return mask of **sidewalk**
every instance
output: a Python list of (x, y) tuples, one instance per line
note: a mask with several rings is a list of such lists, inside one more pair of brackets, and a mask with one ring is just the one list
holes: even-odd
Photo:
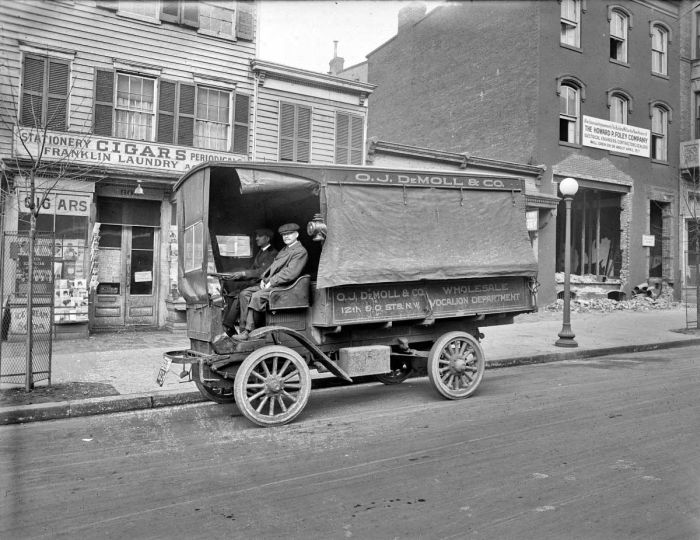
[[(189, 348), (185, 332), (151, 331), (126, 331), (121, 333), (97, 334), (86, 339), (54, 342), (52, 387), (41, 389), (46, 383), (38, 383), (35, 401), (31, 395), (19, 396), (16, 390), (7, 391), (8, 385), (1, 386), (6, 397), (11, 391), (22, 401), (19, 405), (11, 399), (0, 399), (0, 425), (6, 424), (157, 407), (203, 401), (193, 382), (181, 383), (177, 374), (179, 366), (173, 365), (161, 388), (155, 382), (163, 352)], [(677, 333), (686, 327), (686, 312), (683, 306), (668, 309), (643, 311), (620, 310), (607, 313), (593, 312), (571, 314), (571, 325), (579, 345), (575, 348), (561, 348), (554, 345), (562, 325), (562, 313), (544, 311), (518, 317), (515, 324), (482, 328), (485, 337), (482, 341), (488, 368), (494, 368), (535, 363), (700, 344), (700, 333)], [(57, 388), (55, 399), (45, 395)], [(70, 391), (60, 393), (61, 387), (69, 387)]]

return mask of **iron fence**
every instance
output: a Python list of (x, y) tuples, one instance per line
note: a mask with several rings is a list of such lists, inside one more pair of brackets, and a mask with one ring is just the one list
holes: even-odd
[[(32, 382), (47, 380), (51, 384), (51, 369), (54, 295), (54, 234), (37, 233), (34, 245), (34, 259), (33, 280), (29, 275), (29, 238), (27, 233), (4, 232), (0, 248), (2, 267), (2, 281), (0, 289), (0, 304), (2, 308), (2, 333), (0, 341), (0, 383), (24, 384), (26, 380), (28, 349), (31, 349)], [(32, 289), (32, 338), (30, 347), (27, 339), (28, 323), (28, 294), (30, 285)]]

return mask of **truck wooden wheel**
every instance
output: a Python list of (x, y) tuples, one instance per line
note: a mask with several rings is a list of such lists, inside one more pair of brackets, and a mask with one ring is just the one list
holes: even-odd
[(440, 394), (449, 399), (461, 399), (469, 397), (476, 389), (482, 380), (485, 366), (485, 361), (483, 351), (476, 339), (466, 332), (455, 331), (444, 334), (436, 341), (430, 351), (428, 359), (428, 373), (430, 381)]
[(194, 381), (197, 388), (202, 395), (209, 400), (213, 401), (220, 404), (227, 404), (234, 403), (235, 399), (232, 387), (214, 387), (206, 385), (199, 381), (199, 376), (198, 371), (200, 367), (196, 364), (192, 364), (190, 377)]
[(256, 424), (262, 426), (273, 426), (287, 424), (301, 413), (308, 401), (311, 387), (311, 375), (305, 360), (293, 350), (279, 345), (269, 345), (256, 350), (245, 359), (237, 371), (234, 383), (234, 393), (237, 404), (243, 415)]

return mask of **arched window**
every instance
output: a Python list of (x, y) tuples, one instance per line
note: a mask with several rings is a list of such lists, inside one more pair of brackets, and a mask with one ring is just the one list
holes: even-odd
[(618, 9), (613, 9), (610, 13), (610, 59), (623, 63), (627, 63), (628, 36), (629, 18), (626, 13)]
[(630, 111), (630, 102), (629, 97), (619, 92), (612, 92), (609, 96), (610, 121), (622, 124), (628, 124), (628, 115)]
[(581, 4), (580, 0), (561, 0), (560, 5), (561, 32), (560, 43), (575, 47), (580, 47), (580, 24)]
[(651, 159), (662, 161), (667, 161), (667, 156), (669, 112), (665, 106), (657, 104), (652, 106), (651, 111)]
[(580, 108), (580, 89), (574, 86), (570, 83), (562, 83), (559, 90), (560, 102), (559, 133), (559, 141), (575, 144), (579, 144)]
[(658, 74), (667, 75), (667, 54), (669, 38), (669, 34), (666, 28), (659, 24), (654, 24), (651, 29), (652, 45), (652, 72)]

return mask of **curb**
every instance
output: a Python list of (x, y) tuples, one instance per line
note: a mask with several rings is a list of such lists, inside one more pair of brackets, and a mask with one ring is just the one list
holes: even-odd
[(198, 403), (206, 401), (199, 391), (134, 394), (94, 398), (79, 400), (0, 408), (0, 425), (5, 425), (95, 415), (141, 410)]
[[(199, 392), (195, 391), (133, 394), (69, 401), (0, 408), (0, 425), (16, 424), (140, 410), (208, 402)], [(618, 346), (595, 349), (585, 349), (507, 358), (486, 362), (486, 369), (494, 369), (595, 357), (616, 354), (641, 352), (700, 345), (700, 337), (653, 344), (641, 344)]]

